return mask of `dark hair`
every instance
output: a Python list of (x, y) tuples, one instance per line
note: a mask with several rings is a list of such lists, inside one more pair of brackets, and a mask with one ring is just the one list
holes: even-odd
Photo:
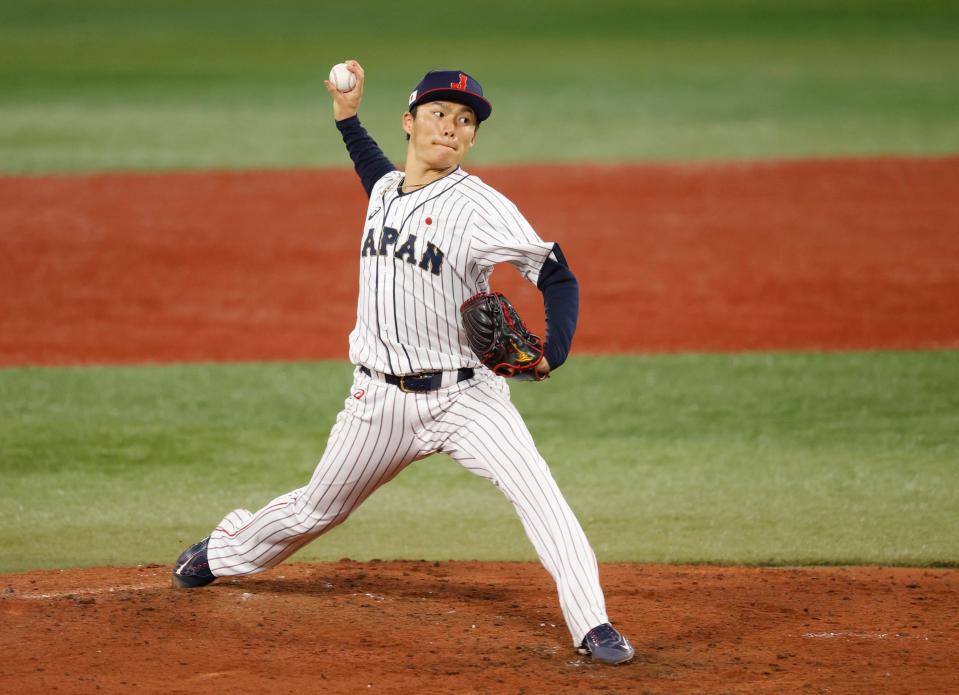
[[(417, 110), (421, 104), (417, 104), (408, 109), (413, 118), (415, 121)], [(480, 129), (481, 122), (477, 120), (474, 130), (474, 134)], [(409, 134), (405, 135), (408, 142), (410, 139), (410, 135)], [(425, 103), (431, 103), (429, 102), (422, 102)]]
[[(415, 104), (417, 105), (412, 106), (409, 110), (413, 119), (414, 120), (415, 120), (417, 111), (419, 106), (419, 104)], [(408, 142), (411, 138), (410, 134), (406, 134), (406, 139)]]

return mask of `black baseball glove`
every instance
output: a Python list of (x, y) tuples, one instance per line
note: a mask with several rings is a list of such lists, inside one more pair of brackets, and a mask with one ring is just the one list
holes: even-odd
[(502, 293), (479, 293), (464, 302), (460, 309), (468, 342), (471, 348), (483, 364), (499, 376), (523, 380), (543, 380), (546, 374), (538, 374), (535, 368), (543, 358), (543, 340), (529, 331), (513, 306)]

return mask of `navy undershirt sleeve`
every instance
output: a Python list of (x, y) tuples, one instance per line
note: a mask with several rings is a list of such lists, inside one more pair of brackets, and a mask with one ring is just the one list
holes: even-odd
[(537, 286), (543, 294), (546, 319), (546, 341), (544, 353), (552, 371), (564, 363), (569, 353), (578, 318), (579, 300), (579, 289), (577, 280), (568, 266), (558, 244), (554, 244), (553, 252), (543, 265), (539, 275)]
[(360, 123), (358, 116), (355, 115), (349, 118), (335, 122), (342, 136), (357, 173), (368, 196), (369, 196), (376, 182), (386, 174), (393, 171), (395, 167)]

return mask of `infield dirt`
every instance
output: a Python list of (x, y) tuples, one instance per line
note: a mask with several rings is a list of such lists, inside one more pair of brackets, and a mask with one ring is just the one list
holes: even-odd
[[(550, 580), (539, 565), (512, 563), (343, 562), (286, 565), (256, 577), (187, 592), (168, 589), (169, 566), (30, 573), (0, 577), (0, 690), (191, 692), (794, 692), (953, 692), (959, 680), (959, 574), (956, 570), (864, 568), (762, 569), (603, 565), (610, 613), (637, 646), (636, 662), (615, 669), (592, 664), (572, 651)], [(584, 288), (577, 352), (735, 351), (761, 349), (957, 348), (959, 340), (959, 157), (717, 165), (486, 169), (479, 173), (517, 202), (545, 238), (560, 241)], [(362, 194), (351, 173), (284, 172), (0, 178), (0, 250), (7, 265), (0, 277), (0, 365), (343, 358), (354, 315)], [(498, 271), (493, 281), (533, 317), (539, 297), (512, 273)]]
[[(574, 353), (959, 347), (959, 158), (733, 164), (482, 169), (479, 173), (517, 203), (545, 239), (559, 241), (582, 284), (582, 309)], [(0, 179), (0, 250), (8, 269), (0, 275), (0, 365), (106, 363), (137, 363), (145, 361), (346, 359), (348, 334), (355, 321), (358, 264), (365, 197), (356, 177), (345, 171), (108, 175)], [(534, 326), (542, 329), (540, 294), (508, 267), (493, 274), (493, 285), (513, 298)]]

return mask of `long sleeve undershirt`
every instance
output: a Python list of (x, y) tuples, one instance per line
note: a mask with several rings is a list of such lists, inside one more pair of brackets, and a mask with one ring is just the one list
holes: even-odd
[(546, 341), (544, 355), (553, 371), (565, 362), (570, 350), (577, 323), (579, 306), (579, 289), (578, 282), (572, 272), (568, 267), (559, 245), (555, 243), (553, 252), (544, 264), (540, 272), (537, 286), (543, 294), (546, 320)]
[(360, 123), (358, 116), (355, 115), (349, 118), (335, 122), (342, 136), (357, 173), (368, 196), (376, 182), (384, 175), (396, 169), (377, 144)]

